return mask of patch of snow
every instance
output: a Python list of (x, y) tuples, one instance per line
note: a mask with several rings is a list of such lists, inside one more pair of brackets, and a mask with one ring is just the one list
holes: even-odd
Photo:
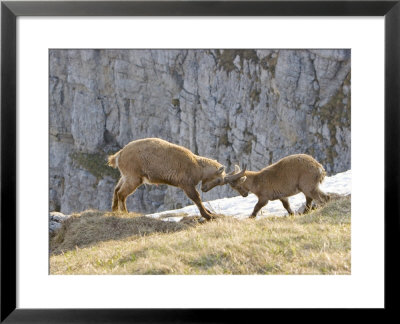
[[(232, 216), (240, 219), (249, 217), (258, 199), (254, 194), (249, 194), (248, 198), (240, 196), (229, 198), (224, 198), (206, 202), (205, 201), (204, 206), (211, 211), (217, 214), (222, 214), (228, 216)], [(351, 194), (351, 170), (349, 170), (330, 177), (326, 177), (320, 187), (323, 192), (329, 193), (333, 193), (345, 196)], [(147, 215), (149, 217), (159, 218), (164, 216), (163, 220), (168, 221), (180, 221), (184, 216), (172, 216), (174, 214), (186, 214), (192, 216), (199, 216), (200, 213), (196, 205), (191, 205), (180, 209), (166, 211)], [(269, 201), (267, 205), (262, 208), (257, 215), (257, 217), (263, 217), (272, 215), (277, 216), (283, 216), (288, 214), (278, 199), (273, 201)], [(289, 202), (293, 211), (296, 213), (302, 212), (305, 205), (305, 197), (303, 193), (299, 193), (299, 194), (289, 197)], [(171, 215), (172, 217), (164, 217), (167, 215)]]

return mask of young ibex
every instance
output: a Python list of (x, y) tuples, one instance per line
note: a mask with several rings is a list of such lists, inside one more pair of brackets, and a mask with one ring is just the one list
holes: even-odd
[(240, 177), (233, 180), (227, 180), (231, 187), (237, 191), (245, 198), (249, 192), (253, 193), (259, 198), (250, 217), (255, 217), (261, 208), (265, 206), (269, 200), (274, 200), (279, 199), (289, 214), (294, 214), (289, 204), (288, 197), (298, 193), (303, 192), (306, 197), (306, 202), (305, 213), (311, 209), (313, 200), (323, 203), (328, 201), (330, 197), (319, 189), (319, 185), (323, 180), (326, 174), (323, 166), (310, 156), (305, 154), (295, 154), (284, 158), (273, 164), (257, 172), (251, 171), (246, 171), (245, 166), (242, 171), (236, 164), (233, 174)]
[(225, 183), (225, 167), (216, 161), (193, 154), (190, 150), (158, 138), (148, 138), (130, 142), (122, 149), (113, 155), (108, 156), (108, 165), (115, 168), (119, 168), (121, 177), (115, 188), (114, 193), (112, 207), (113, 211), (121, 210), (127, 213), (126, 202), (126, 198), (136, 190), (142, 183), (161, 184), (167, 184), (181, 188), (186, 194), (197, 206), (201, 214), (205, 219), (210, 220), (214, 216), (203, 205), (198, 192), (195, 187), (202, 180), (201, 190), (205, 192), (210, 190), (214, 187)]

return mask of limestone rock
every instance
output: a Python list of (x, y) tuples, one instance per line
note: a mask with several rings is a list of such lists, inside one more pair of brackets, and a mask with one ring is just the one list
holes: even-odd
[(65, 215), (59, 212), (50, 212), (49, 217), (49, 232), (52, 233), (58, 230), (62, 227), (62, 223), (71, 216), (67, 215)]

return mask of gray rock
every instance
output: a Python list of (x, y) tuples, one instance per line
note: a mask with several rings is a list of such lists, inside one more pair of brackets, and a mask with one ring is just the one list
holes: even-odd
[(62, 227), (62, 223), (71, 216), (69, 215), (65, 215), (59, 212), (50, 212), (49, 215), (49, 232), (52, 233), (58, 230)]

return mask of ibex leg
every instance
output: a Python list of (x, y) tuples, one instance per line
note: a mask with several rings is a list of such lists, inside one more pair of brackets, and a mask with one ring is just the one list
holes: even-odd
[(280, 201), (282, 202), (283, 206), (287, 211), (289, 215), (293, 215), (294, 213), (291, 208), (289, 202), (289, 201), (287, 197), (283, 198), (281, 198)]
[(113, 196), (112, 209), (112, 211), (118, 211), (118, 192), (120, 189), (124, 181), (122, 176), (118, 182), (115, 188)]
[(250, 217), (253, 218), (255, 218), (260, 209), (265, 206), (268, 202), (268, 200), (263, 198), (259, 198), (259, 199), (256, 205), (255, 206), (253, 211)]
[(199, 210), (201, 214), (201, 216), (208, 220), (211, 220), (213, 217), (211, 213), (207, 211), (202, 202), (199, 194), (195, 187), (185, 187), (187, 188), (182, 188), (188, 197), (195, 203)]
[(126, 179), (123, 183), (117, 194), (118, 197), (119, 209), (124, 212), (128, 212), (127, 208), (126, 207), (126, 200), (128, 196), (134, 192), (137, 188), (142, 183), (140, 179)]
[(306, 196), (306, 205), (304, 211), (304, 213), (309, 213), (307, 212), (311, 211), (312, 207), (312, 204), (313, 198), (312, 198), (308, 196)]

